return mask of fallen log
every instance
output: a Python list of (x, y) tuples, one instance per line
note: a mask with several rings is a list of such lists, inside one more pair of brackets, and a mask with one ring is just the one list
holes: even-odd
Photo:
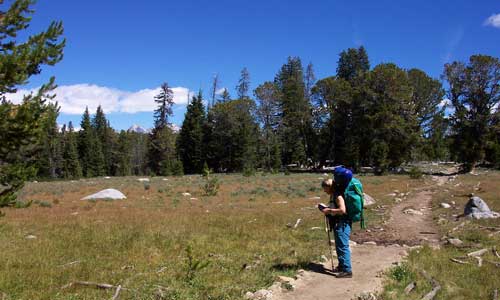
[(496, 249), (495, 245), (492, 249), (493, 254), (497, 257), (500, 258), (500, 256)]
[(407, 296), (416, 286), (416, 283), (414, 282), (412, 282), (406, 286), (404, 290), (404, 292)]
[(65, 285), (60, 289), (66, 289), (77, 286), (93, 287), (99, 289), (111, 289), (118, 288), (115, 286), (110, 284), (104, 283), (100, 283), (81, 281), (76, 281)]
[(485, 249), (480, 249), (482, 250), (475, 251), (467, 254), (467, 256), (472, 257), (479, 257), (485, 254), (489, 250)]
[(117, 300), (119, 296), (120, 292), (122, 288), (122, 287), (123, 286), (119, 285), (118, 286), (116, 289), (115, 293), (111, 299), (112, 300)]
[(451, 261), (456, 263), (463, 264), (468, 264), (470, 263), (454, 258), (450, 258)]
[(432, 287), (433, 287), (431, 291), (424, 296), (421, 300), (433, 300), (436, 295), (441, 288), (441, 285), (435, 280), (424, 271), (426, 270), (421, 270), (420, 272), (424, 278), (426, 278), (430, 283)]

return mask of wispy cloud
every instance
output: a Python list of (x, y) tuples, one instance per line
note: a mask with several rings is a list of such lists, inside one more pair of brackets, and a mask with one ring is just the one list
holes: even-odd
[(447, 63), (451, 61), (453, 57), (453, 55), (456, 49), (462, 40), (464, 35), (464, 32), (462, 28), (458, 28), (460, 29), (456, 29), (453, 33), (448, 39), (446, 47), (446, 52), (444, 56), (443, 57), (443, 63)]
[[(126, 91), (108, 87), (99, 86), (91, 84), (77, 84), (57, 87), (53, 92), (57, 95), (52, 101), (57, 101), (61, 109), (61, 113), (72, 114), (82, 114), (87, 105), (90, 111), (95, 111), (100, 104), (106, 113), (119, 112), (129, 113), (148, 112), (155, 110), (157, 105), (154, 101), (154, 96), (159, 94), (161, 88), (148, 89), (144, 89), (137, 91)], [(174, 94), (174, 103), (180, 105), (184, 105), (188, 102), (188, 98), (194, 94), (187, 88), (183, 87), (172, 87)], [(23, 95), (36, 91), (36, 88), (31, 90), (20, 90), (14, 94), (7, 95), (8, 99), (15, 103), (19, 103), (23, 100)]]
[(498, 28), (500, 28), (500, 14), (494, 14), (489, 17), (489, 18), (484, 21), (483, 25), (486, 26), (490, 26)]

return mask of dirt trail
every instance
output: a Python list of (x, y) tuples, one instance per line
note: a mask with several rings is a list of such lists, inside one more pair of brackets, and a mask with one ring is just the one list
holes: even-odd
[[(369, 232), (365, 235), (355, 237), (361, 241), (375, 241), (379, 245), (386, 245), (388, 246), (358, 245), (352, 247), (353, 279), (338, 279), (331, 275), (320, 271), (307, 271), (292, 283), (294, 290), (289, 292), (276, 292), (271, 299), (283, 300), (287, 299), (314, 300), (320, 300), (324, 299), (337, 300), (355, 299), (356, 296), (364, 292), (374, 292), (381, 288), (382, 280), (378, 274), (390, 267), (396, 262), (400, 261), (406, 253), (406, 249), (402, 245), (414, 245), (427, 243), (432, 244), (437, 244), (439, 240), (436, 226), (433, 222), (431, 214), (431, 205), (432, 195), (427, 186), (410, 192), (406, 199), (392, 207), (390, 218), (382, 230)], [(325, 269), (331, 269), (331, 261), (323, 263)], [(433, 179), (441, 186), (441, 180)]]

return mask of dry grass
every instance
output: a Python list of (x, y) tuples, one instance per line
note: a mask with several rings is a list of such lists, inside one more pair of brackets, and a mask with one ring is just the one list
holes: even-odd
[[(88, 281), (122, 286), (128, 289), (121, 292), (120, 299), (154, 299), (154, 295), (160, 288), (169, 299), (240, 299), (246, 291), (253, 291), (271, 284), (279, 274), (291, 274), (327, 252), (326, 234), (321, 230), (310, 230), (324, 225), (322, 216), (315, 207), (316, 202), (328, 202), (320, 187), (321, 174), (294, 174), (245, 177), (238, 175), (218, 175), (221, 185), (218, 196), (203, 197), (204, 178), (197, 176), (169, 177), (167, 182), (161, 178), (152, 178), (148, 189), (134, 177), (104, 179), (100, 178), (76, 181), (29, 183), (19, 197), (26, 201), (34, 200), (51, 206), (34, 204), (26, 209), (6, 209), (6, 216), (0, 219), (0, 292), (6, 293), (9, 299), (96, 299), (111, 298), (115, 290), (102, 290), (86, 287), (60, 288), (74, 281)], [(404, 176), (362, 177), (366, 192), (382, 202), (389, 204), (392, 198), (386, 195), (395, 189), (403, 191), (411, 186), (418, 186), (421, 181), (410, 181)], [(128, 196), (126, 200), (88, 202), (80, 198), (106, 188), (116, 188)], [(377, 225), (384, 219), (368, 210), (369, 225)], [(289, 229), (286, 224), (294, 224), (299, 217), (303, 220), (297, 229)], [(321, 200), (310, 200), (316, 196), (321, 196)], [(31, 234), (37, 239), (26, 239)], [(187, 191), (192, 196), (183, 196)]]

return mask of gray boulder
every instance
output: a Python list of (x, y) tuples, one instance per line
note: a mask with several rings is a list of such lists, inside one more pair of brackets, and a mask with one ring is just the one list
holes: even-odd
[(493, 218), (497, 218), (500, 217), (500, 214), (496, 212), (491, 211), (485, 201), (480, 198), (476, 196), (472, 196), (469, 200), (465, 206), (464, 211), (464, 215), (467, 217), (477, 219)]

